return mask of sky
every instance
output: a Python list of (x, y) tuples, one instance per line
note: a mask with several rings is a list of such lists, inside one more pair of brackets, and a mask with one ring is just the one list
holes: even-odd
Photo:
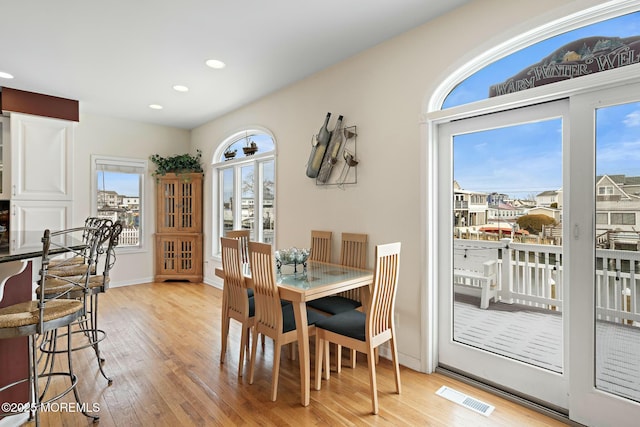
[(139, 178), (137, 174), (133, 174), (113, 172), (108, 172), (98, 171), (97, 186), (98, 190), (116, 191), (119, 195), (132, 196), (139, 196)]
[[(562, 189), (562, 159), (561, 118), (547, 121), (517, 125), (506, 128), (488, 130), (454, 137), (454, 178), (462, 189), (489, 193), (494, 192), (504, 193), (514, 198), (528, 198), (543, 191)], [(626, 37), (640, 34), (640, 13), (635, 13), (560, 35), (522, 50), (486, 67), (460, 84), (445, 101), (445, 107), (487, 98), (489, 86), (501, 82), (543, 58), (570, 41), (593, 35)], [(640, 176), (640, 102), (598, 109), (596, 113), (596, 174), (624, 174), (630, 176)]]

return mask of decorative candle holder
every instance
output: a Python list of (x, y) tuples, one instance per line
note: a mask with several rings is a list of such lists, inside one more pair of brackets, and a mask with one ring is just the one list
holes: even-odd
[(310, 254), (310, 249), (300, 249), (293, 247), (294, 248), (280, 250), (276, 250), (274, 254), (275, 256), (277, 271), (280, 274), (282, 274), (281, 269), (282, 265), (294, 265), (294, 274), (297, 273), (297, 265), (303, 265), (303, 273), (307, 274), (306, 273), (307, 269), (307, 261)]

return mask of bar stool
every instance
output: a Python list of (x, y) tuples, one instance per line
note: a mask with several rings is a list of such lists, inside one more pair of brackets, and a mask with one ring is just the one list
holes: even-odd
[[(87, 262), (89, 258), (85, 252), (80, 254), (69, 256), (69, 254), (65, 254), (61, 257), (55, 258), (50, 261), (49, 268), (50, 275), (61, 276), (77, 276), (83, 274), (84, 270), (83, 264)], [(86, 243), (85, 250), (86, 252), (90, 246), (89, 240), (94, 236), (92, 235), (104, 226), (109, 227), (113, 225), (113, 221), (105, 218), (90, 217), (85, 220), (82, 235), (82, 242)], [(91, 274), (95, 274), (97, 265), (94, 265)]]
[[(123, 227), (119, 220), (112, 225), (110, 220), (93, 224), (102, 224), (97, 228), (90, 227), (86, 230), (87, 240), (93, 248), (93, 257), (89, 257), (84, 264), (79, 264), (71, 270), (78, 272), (78, 267), (87, 264), (85, 274), (70, 276), (66, 275), (70, 269), (63, 269), (57, 268), (49, 270), (50, 278), (44, 288), (39, 286), (36, 290), (38, 294), (44, 289), (45, 299), (63, 292), (67, 292), (66, 297), (82, 301), (86, 311), (74, 324), (79, 327), (71, 334), (83, 334), (87, 339), (84, 343), (74, 346), (71, 351), (75, 351), (90, 347), (94, 349), (100, 372), (111, 386), (114, 381), (105, 373), (103, 365), (105, 360), (101, 355), (99, 345), (107, 336), (106, 332), (98, 327), (98, 308), (99, 294), (106, 292), (110, 282), (110, 271), (116, 263), (115, 251)], [(41, 350), (45, 353), (49, 352), (49, 347), (53, 344), (46, 337), (41, 344)], [(73, 283), (86, 282), (86, 287), (82, 289), (73, 288)], [(98, 270), (100, 265), (102, 266), (102, 274), (91, 274)], [(105, 261), (100, 261), (103, 254)]]
[[(74, 282), (68, 292), (63, 292), (49, 298), (45, 297), (44, 293), (40, 293), (37, 300), (19, 303), (0, 309), (0, 339), (28, 336), (29, 356), (29, 377), (3, 387), (0, 392), (24, 382), (29, 382), (31, 391), (29, 404), (27, 409), (34, 418), (36, 426), (40, 425), (40, 409), (42, 405), (60, 398), (72, 391), (79, 408), (84, 408), (77, 390), (77, 377), (73, 370), (71, 336), (71, 324), (85, 314), (85, 307), (82, 301), (67, 298), (69, 292), (86, 289), (86, 283)], [(71, 229), (52, 232), (46, 229), (42, 241), (42, 267), (39, 280), (40, 286), (44, 288), (49, 280), (48, 265), (52, 247), (57, 250), (75, 252), (78, 256), (81, 250), (75, 249), (67, 242), (67, 238), (77, 233), (79, 229)], [(47, 355), (40, 372), (39, 363), (41, 356), (38, 352), (38, 340), (46, 333), (52, 336), (53, 352)], [(52, 380), (57, 377), (68, 378), (70, 383), (68, 387), (55, 396), (45, 397)], [(67, 353), (68, 372), (53, 371), (56, 353)], [(59, 351), (55, 348), (58, 329), (66, 328), (66, 349)], [(82, 413), (96, 422), (100, 417), (88, 413), (83, 409)], [(44, 388), (40, 389), (40, 379), (47, 379)], [(0, 413), (1, 418), (15, 413)]]

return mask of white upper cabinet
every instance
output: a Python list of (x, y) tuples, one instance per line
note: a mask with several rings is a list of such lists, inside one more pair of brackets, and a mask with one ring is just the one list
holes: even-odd
[(9, 156), (10, 132), (9, 118), (5, 117), (0, 117), (0, 200), (8, 200), (10, 197), (10, 181), (11, 175), (10, 160)]
[(73, 201), (72, 180), (72, 158), (75, 122), (16, 113), (11, 113), (10, 121), (11, 135), (11, 200), (46, 200)]

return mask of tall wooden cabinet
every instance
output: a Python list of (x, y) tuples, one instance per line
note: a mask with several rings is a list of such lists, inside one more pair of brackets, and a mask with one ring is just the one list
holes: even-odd
[(202, 192), (202, 181), (203, 175), (199, 173), (176, 174), (170, 173), (158, 177), (156, 189), (156, 215), (155, 254), (156, 263), (155, 274), (155, 281), (180, 280), (200, 283), (203, 279)]

